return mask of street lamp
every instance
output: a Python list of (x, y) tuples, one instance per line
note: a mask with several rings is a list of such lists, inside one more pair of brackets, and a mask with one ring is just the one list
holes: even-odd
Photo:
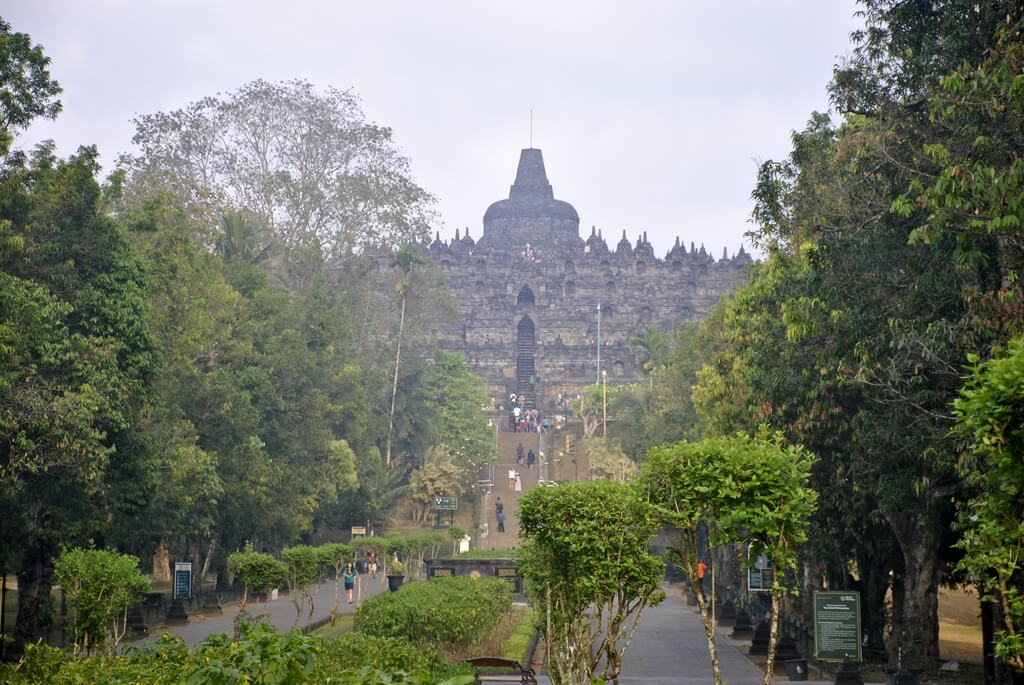
[(602, 306), (600, 300), (597, 306), (597, 365), (598, 379), (600, 378), (601, 372), (601, 312)]
[(607, 436), (607, 389), (606, 382), (607, 374), (606, 370), (601, 370), (602, 385), (603, 407), (603, 429), (602, 434), (605, 439)]

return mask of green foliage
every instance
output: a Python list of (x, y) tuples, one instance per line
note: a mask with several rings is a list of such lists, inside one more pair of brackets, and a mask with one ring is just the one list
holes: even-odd
[(589, 437), (582, 441), (581, 450), (589, 465), (589, 472), (588, 477), (593, 480), (607, 480), (622, 483), (627, 482), (637, 469), (636, 463), (625, 455), (619, 447), (604, 437)]
[(393, 576), (404, 576), (406, 572), (406, 565), (402, 562), (396, 559), (390, 559), (387, 564), (387, 574)]
[(316, 548), (320, 565), (333, 567), (337, 570), (347, 562), (353, 558), (354, 550), (354, 546), (341, 543), (326, 543)]
[(250, 591), (254, 593), (263, 593), (278, 587), (289, 578), (289, 568), (282, 562), (267, 554), (253, 551), (251, 545), (246, 551), (232, 553), (228, 558), (228, 569), (241, 578), (245, 588), (243, 599), (247, 598)]
[[(426, 238), (434, 199), (411, 179), (408, 162), (393, 145), (390, 129), (366, 122), (355, 94), (330, 88), (319, 92), (312, 84), (298, 80), (274, 83), (256, 80), (230, 92), (197, 100), (180, 110), (143, 115), (135, 119), (138, 155), (125, 155), (118, 161), (126, 176), (126, 192), (133, 197), (145, 197), (157, 189), (173, 189), (181, 207), (211, 228), (234, 207), (243, 207), (283, 246), (285, 259), (296, 265), (313, 254), (335, 264), (361, 250)], [(302, 165), (315, 158), (322, 173), (312, 174)], [(255, 148), (241, 144), (245, 140), (261, 141)]]
[(462, 675), (470, 674), (472, 670), (464, 664), (453, 664), (440, 657), (435, 649), (426, 644), (413, 645), (401, 638), (372, 635), (362, 632), (352, 632), (327, 645), (328, 670), (355, 670), (369, 667), (393, 677), (405, 673), (415, 673), (425, 678), (425, 683), (439, 682)]
[[(737, 544), (750, 549), (750, 562), (763, 553), (772, 560), (776, 571), (771, 616), (773, 627), (769, 650), (769, 661), (774, 653), (780, 596), (786, 592), (784, 583), (797, 567), (797, 547), (807, 541), (807, 525), (816, 508), (817, 493), (808, 486), (814, 457), (801, 447), (783, 445), (779, 435), (770, 440), (739, 435), (728, 438), (711, 438), (695, 443), (680, 443), (653, 449), (642, 466), (639, 486), (656, 511), (659, 521), (675, 530), (679, 540), (671, 549), (676, 561), (691, 579), (699, 578), (698, 564), (701, 560), (699, 542), (702, 525), (707, 524), (711, 547)], [(701, 583), (691, 583), (704, 621), (716, 683), (721, 680), (711, 604), (706, 598)], [(770, 681), (770, 668), (765, 681)]]
[(436, 651), (413, 646), (400, 639), (351, 634), (338, 639), (324, 639), (297, 631), (279, 634), (262, 624), (245, 624), (235, 638), (223, 633), (210, 636), (190, 652), (180, 638), (165, 636), (156, 643), (121, 656), (77, 658), (55, 648), (29, 644), (24, 660), (16, 664), (0, 665), (0, 679), (11, 685), (27, 685), (46, 682), (55, 685), (133, 685), (145, 683), (229, 685), (235, 683), (251, 683), (263, 685), (308, 685), (326, 683), (346, 685), (468, 685), (476, 680), (468, 667), (449, 663), (438, 656)]
[(13, 31), (9, 23), (0, 18), (0, 156), (6, 156), (13, 138), (13, 132), (28, 127), (32, 120), (41, 117), (54, 119), (61, 110), (61, 103), (56, 99), (62, 90), (59, 84), (51, 78), (48, 68), (50, 61), (39, 45), (32, 46), (30, 35)]
[(1024, 397), (1024, 338), (1011, 340), (1006, 353), (983, 362), (974, 359), (970, 379), (955, 402), (958, 432), (970, 442), (971, 459), (962, 466), (965, 474), (978, 489), (979, 494), (969, 502), (959, 516), (964, 534), (958, 546), (966, 553), (959, 565), (983, 590), (987, 598), (1000, 603), (1006, 628), (996, 635), (996, 652), (999, 658), (1019, 670), (1024, 670), (1024, 560), (1020, 557), (1024, 546)]
[(428, 644), (439, 646), (447, 644), (469, 646), (490, 633), (501, 617), (511, 611), (511, 591), (508, 582), (498, 579), (476, 579), (469, 577), (449, 577), (405, 584), (398, 592), (379, 594), (365, 601), (356, 613), (355, 630), (360, 633), (383, 637), (401, 637), (417, 645)]
[(663, 568), (661, 561), (647, 552), (647, 544), (658, 530), (653, 508), (640, 498), (635, 488), (617, 483), (595, 481), (532, 490), (520, 500), (520, 529), (523, 542), (518, 552), (521, 573), (528, 584), (532, 599), (542, 617), (540, 623), (548, 647), (547, 654), (552, 655), (551, 674), (554, 683), (590, 682), (591, 678), (617, 679), (622, 659), (643, 609), (664, 599), (660, 587)]
[(113, 652), (125, 632), (128, 609), (142, 600), (150, 589), (149, 579), (139, 571), (139, 559), (112, 551), (75, 548), (64, 552), (54, 562), (55, 578), (63, 589), (71, 610), (76, 652), (83, 649), (85, 653), (108, 644)]

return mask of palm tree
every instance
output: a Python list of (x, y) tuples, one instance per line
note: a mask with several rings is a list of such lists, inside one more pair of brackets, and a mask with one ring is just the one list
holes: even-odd
[(666, 365), (669, 348), (669, 337), (655, 328), (650, 326), (642, 336), (635, 337), (630, 340), (630, 345), (641, 348), (641, 367), (645, 375), (649, 376), (651, 388), (653, 387), (654, 373), (656, 369)]
[(406, 306), (411, 287), (411, 277), (415, 266), (423, 262), (410, 245), (406, 243), (401, 246), (393, 259), (392, 266), (400, 269), (401, 273), (395, 287), (400, 303), (400, 317), (392, 394), (389, 417), (389, 426), (386, 439), (385, 456), (385, 463), (386, 467), (391, 467), (391, 451), (395, 409), (402, 343)]
[(387, 522), (388, 516), (387, 512), (395, 502), (408, 491), (409, 486), (404, 482), (407, 474), (407, 468), (391, 469), (385, 464), (377, 450), (373, 449), (369, 457), (365, 460), (360, 478), (360, 488), (365, 498), (364, 503), (365, 512), (372, 529)]
[(259, 262), (267, 254), (271, 247), (269, 243), (260, 248), (261, 236), (261, 228), (244, 213), (236, 211), (223, 216), (221, 220), (222, 233), (216, 241), (216, 248), (219, 255), (226, 261), (237, 259), (253, 264)]

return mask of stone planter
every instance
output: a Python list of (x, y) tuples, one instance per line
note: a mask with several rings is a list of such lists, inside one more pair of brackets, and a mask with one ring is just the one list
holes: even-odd
[(801, 658), (797, 659), (785, 660), (785, 666), (788, 677), (790, 681), (806, 681), (808, 678), (808, 664), (806, 659)]
[(405, 575), (389, 575), (387, 576), (389, 591), (394, 592), (398, 590), (404, 582)]

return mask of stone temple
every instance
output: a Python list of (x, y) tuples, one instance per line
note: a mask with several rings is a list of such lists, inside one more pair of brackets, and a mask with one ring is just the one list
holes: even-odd
[(467, 233), (447, 243), (436, 238), (426, 252), (443, 269), (458, 305), (461, 322), (440, 333), (440, 347), (465, 354), (473, 371), (487, 380), (492, 396), (500, 401), (513, 392), (525, 398), (525, 406), (551, 409), (559, 393), (572, 397), (600, 379), (599, 363), (610, 384), (641, 382), (640, 350), (629, 342), (652, 327), (668, 333), (682, 322), (702, 319), (721, 297), (745, 279), (745, 266), (752, 260), (741, 247), (737, 255), (716, 260), (702, 247), (686, 249), (679, 239), (663, 259), (658, 259), (644, 233), (632, 245), (624, 232), (613, 251), (593, 227), (587, 240), (580, 237), (578, 213), (570, 203), (555, 199), (540, 149), (522, 149), (515, 181), (507, 198), (492, 203), (483, 216), (483, 235), (475, 242)]

